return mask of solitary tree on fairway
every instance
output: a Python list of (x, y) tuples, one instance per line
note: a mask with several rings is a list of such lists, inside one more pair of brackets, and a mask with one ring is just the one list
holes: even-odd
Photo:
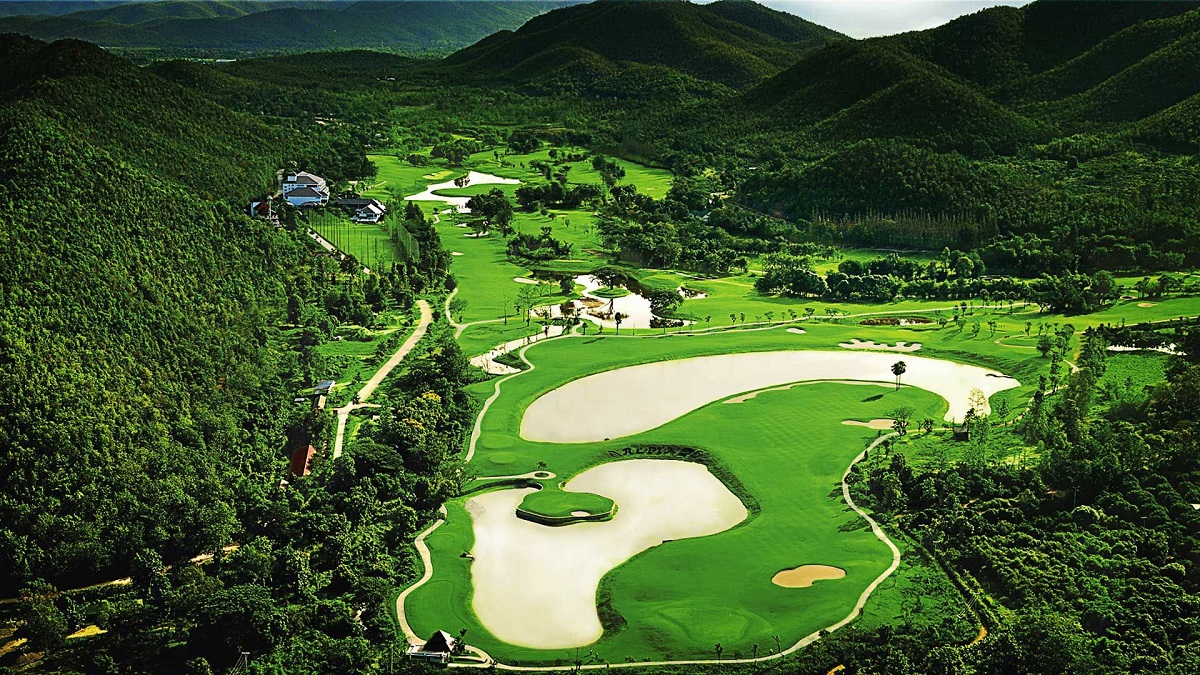
[(891, 371), (896, 379), (896, 389), (900, 389), (901, 379), (902, 375), (906, 372), (907, 368), (904, 361), (898, 361), (891, 367)]

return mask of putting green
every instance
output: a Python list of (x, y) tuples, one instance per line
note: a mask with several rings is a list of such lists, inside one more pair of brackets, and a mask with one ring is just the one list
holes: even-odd
[[(567, 491), (578, 490), (614, 500), (617, 511), (610, 523), (579, 523), (557, 528), (523, 524), (587, 540), (589, 529), (618, 525), (628, 504), (652, 493), (669, 505), (679, 489), (660, 490), (661, 479), (630, 480), (611, 486), (572, 485), (591, 472), (640, 460), (653, 464), (704, 465), (746, 508), (747, 517), (684, 539), (669, 536), (603, 571), (597, 590), (573, 584), (571, 567), (552, 560), (542, 572), (561, 591), (530, 605), (528, 598), (509, 601), (520, 610), (515, 614), (497, 605), (496, 587), (458, 554), (496, 541), (482, 522), (477, 499), (496, 499), (485, 511), (509, 526), (517, 521), (514, 510), (533, 491), (505, 489), (450, 501), (447, 521), (427, 539), (433, 562), (433, 581), (411, 591), (404, 603), (405, 616), (416, 634), (468, 628), (469, 642), (501, 662), (519, 665), (570, 663), (576, 646), (588, 648), (605, 661), (707, 659), (715, 642), (724, 644), (727, 657), (773, 643), (773, 634), (786, 646), (846, 618), (864, 592), (892, 564), (892, 552), (840, 498), (841, 474), (877, 432), (843, 424), (844, 419), (883, 419), (898, 406), (912, 407), (914, 419), (943, 417), (951, 406), (941, 397), (917, 387), (895, 389), (886, 370), (877, 378), (883, 385), (856, 386), (838, 381), (766, 389), (736, 405), (705, 401), (665, 423), (618, 440), (563, 443), (532, 442), (521, 435), (522, 418), (536, 400), (573, 381), (627, 366), (708, 354), (775, 351), (798, 340), (781, 329), (754, 333), (656, 338), (570, 338), (548, 341), (525, 351), (534, 368), (502, 382), (488, 410), (481, 415), (472, 463), (482, 475), (503, 475), (535, 470), (541, 461), (566, 483)], [(603, 628), (599, 633), (580, 624), (572, 635), (554, 633), (565, 620), (540, 624), (535, 634), (510, 635), (506, 623), (537, 616), (579, 595), (584, 588), (588, 615)], [(825, 578), (805, 588), (782, 587), (771, 581), (777, 573), (806, 565), (844, 569), (844, 578)], [(863, 357), (869, 353), (839, 350), (835, 345), (846, 331), (813, 326), (829, 356)], [(559, 410), (566, 420), (604, 419), (607, 415), (583, 407)], [(492, 395), (495, 381), (476, 386), (480, 397)], [(619, 494), (621, 485), (633, 486), (637, 493)], [(663, 401), (678, 392), (662, 390)]]
[(576, 522), (600, 520), (611, 518), (615, 508), (614, 502), (609, 498), (591, 493), (575, 492), (567, 492), (554, 488), (546, 488), (526, 495), (516, 509), (517, 516), (524, 519), (548, 525), (566, 525)]

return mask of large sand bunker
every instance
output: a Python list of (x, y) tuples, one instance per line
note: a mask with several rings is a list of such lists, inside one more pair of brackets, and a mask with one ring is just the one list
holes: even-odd
[(490, 491), (465, 502), (473, 522), (475, 542), (472, 552), (473, 608), (482, 625), (503, 642), (539, 649), (557, 649), (588, 645), (600, 638), (602, 630), (596, 607), (596, 594), (602, 576), (639, 553), (671, 540), (712, 535), (734, 527), (749, 515), (744, 506), (705, 466), (684, 461), (635, 459), (605, 464), (586, 471), (564, 484), (564, 490), (601, 494), (614, 500), (619, 508), (611, 520), (550, 527), (518, 519), (514, 511), (531, 489)]
[(806, 588), (812, 586), (814, 581), (840, 579), (846, 576), (844, 569), (826, 565), (804, 565), (794, 568), (780, 571), (772, 578), (772, 582), (777, 585), (788, 588)]
[[(892, 381), (891, 366), (897, 360), (894, 354), (861, 351), (849, 352), (812, 350), (729, 354), (688, 358), (620, 368), (580, 378), (540, 396), (526, 410), (521, 420), (521, 437), (537, 442), (591, 442), (622, 437), (656, 428), (706, 404), (744, 392), (806, 380), (837, 380)], [(970, 406), (969, 395), (973, 387), (982, 390), (986, 396), (1020, 385), (1016, 380), (982, 367), (916, 356), (904, 356), (907, 369), (902, 382), (941, 395), (950, 404), (946, 419), (962, 420)]]

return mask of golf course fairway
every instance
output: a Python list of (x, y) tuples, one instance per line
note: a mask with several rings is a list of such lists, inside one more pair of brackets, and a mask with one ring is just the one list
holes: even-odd
[[(894, 569), (894, 551), (843, 498), (842, 480), (847, 468), (880, 431), (843, 422), (889, 419), (897, 408), (911, 408), (911, 419), (962, 417), (972, 388), (989, 395), (1021, 387), (1018, 381), (990, 368), (939, 358), (935, 348), (923, 356), (839, 349), (840, 329), (811, 331), (803, 349), (781, 351), (780, 330), (655, 338), (564, 336), (522, 350), (532, 369), (472, 387), (486, 404), (478, 419), (470, 466), (480, 476), (516, 476), (544, 468), (541, 487), (608, 498), (616, 505), (611, 520), (553, 526), (518, 518), (515, 510), (536, 488), (497, 482), (446, 503), (447, 519), (423, 539), (433, 564), (430, 579), (408, 591), (400, 604), (414, 636), (467, 629), (467, 642), (499, 663), (517, 666), (566, 666), (584, 648), (594, 664), (714, 659), (713, 644), (721, 643), (727, 659), (765, 649), (776, 635), (785, 648), (852, 617), (882, 576)], [(889, 368), (899, 359), (908, 363), (899, 388)]]

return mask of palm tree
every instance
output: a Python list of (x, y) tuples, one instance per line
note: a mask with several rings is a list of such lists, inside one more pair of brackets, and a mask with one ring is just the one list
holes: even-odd
[(901, 376), (906, 372), (907, 368), (904, 361), (898, 361), (891, 367), (891, 371), (896, 379), (896, 388), (899, 389), (901, 384)]

